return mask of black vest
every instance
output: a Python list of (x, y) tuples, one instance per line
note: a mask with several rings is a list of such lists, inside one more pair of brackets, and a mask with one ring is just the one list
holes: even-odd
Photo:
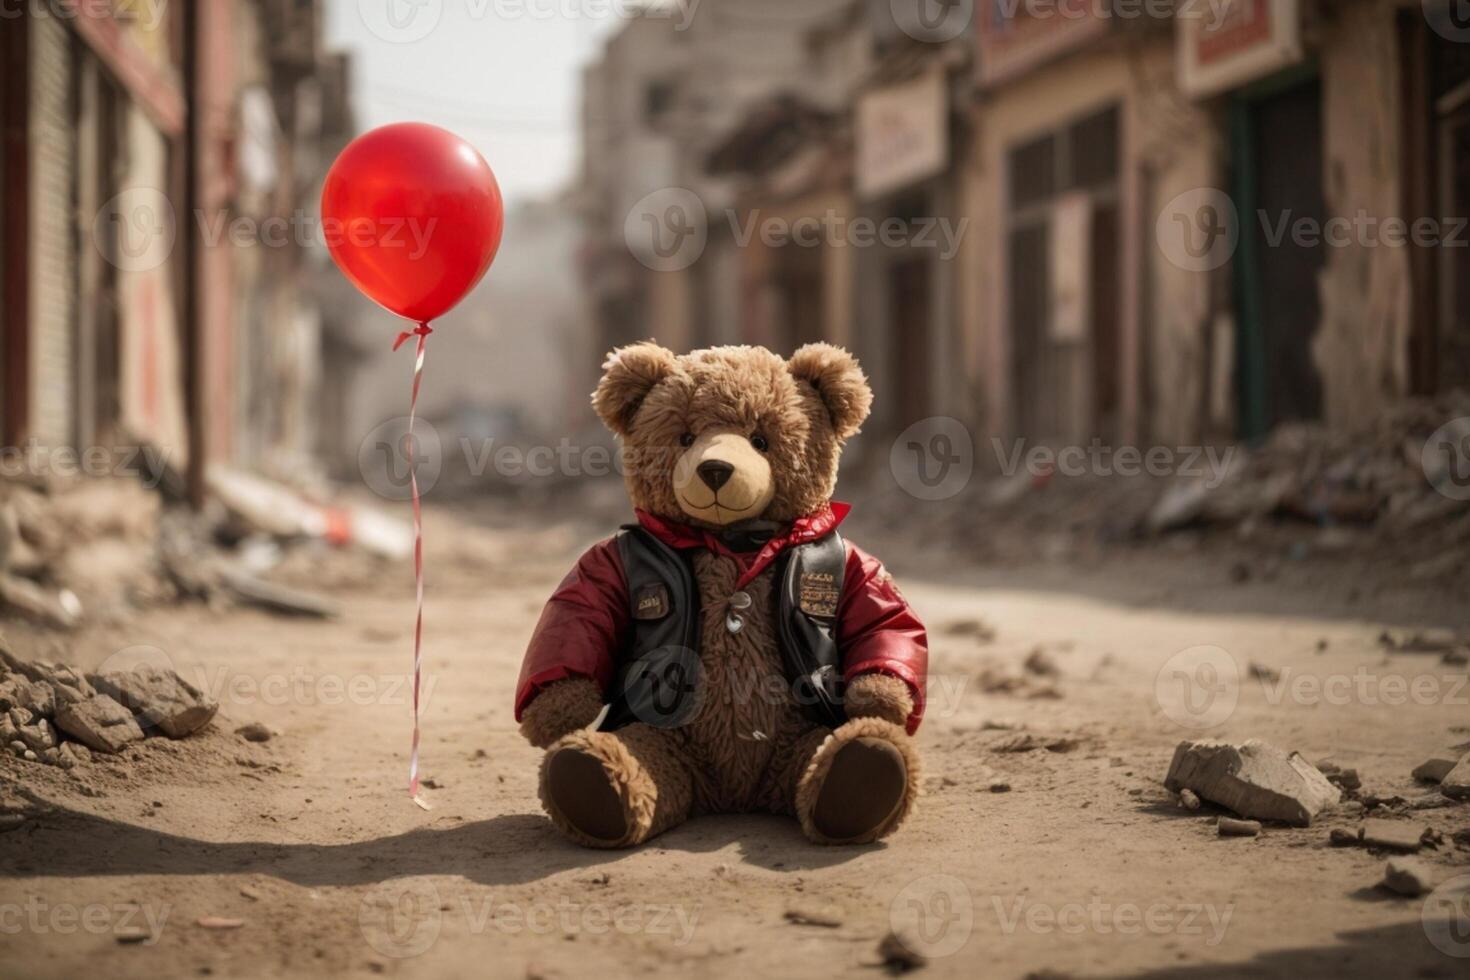
[[(698, 710), (700, 693), (700, 595), (691, 560), (639, 526), (626, 527), (616, 539), (629, 597), (632, 626), (630, 642), (620, 656), (607, 695), (609, 708), (600, 729), (613, 730), (639, 721), (661, 728), (677, 728), (691, 721)], [(836, 620), (844, 579), (847, 551), (835, 530), (818, 540), (784, 549), (774, 565), (779, 599), (776, 627), (786, 681), (794, 699), (809, 719), (832, 728), (844, 723), (840, 659), (836, 641)], [(773, 693), (753, 679), (752, 690), (732, 692), (734, 696), (770, 697)]]

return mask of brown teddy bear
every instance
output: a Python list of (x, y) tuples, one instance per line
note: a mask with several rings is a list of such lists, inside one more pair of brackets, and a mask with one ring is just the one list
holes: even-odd
[(911, 811), (920, 781), (911, 737), (922, 717), (927, 661), (926, 632), (882, 565), (836, 532), (849, 507), (831, 501), (841, 449), (868, 415), (873, 393), (853, 356), (828, 344), (805, 345), (788, 361), (759, 347), (722, 347), (679, 356), (651, 342), (615, 350), (593, 397), (594, 409), (624, 444), (627, 486), (639, 521), (588, 551), (551, 597), (530, 640), (516, 694), (515, 715), (530, 743), (547, 750), (540, 772), (541, 801), (557, 827), (583, 845), (612, 848), (635, 846), (697, 814), (766, 811), (794, 815), (811, 841), (827, 844), (867, 843), (893, 832)]

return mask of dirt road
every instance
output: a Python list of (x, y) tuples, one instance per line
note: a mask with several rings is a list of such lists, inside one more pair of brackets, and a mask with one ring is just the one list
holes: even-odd
[[(520, 653), (543, 599), (593, 532), (590, 526), (466, 528), (445, 514), (431, 515), (424, 764), (432, 813), (405, 799), (411, 594), (401, 569), (332, 576), (307, 565), (299, 575), (331, 589), (346, 607), (339, 622), (289, 621), (253, 611), (182, 607), (88, 634), (60, 655), (91, 668), (123, 648), (154, 646), (223, 701), (223, 715), (206, 734), (174, 744), (159, 740), (69, 773), (3, 758), (6, 802), (29, 798), (48, 807), (0, 838), (0, 976), (361, 975), (481, 977), (878, 975), (878, 942), (898, 924), (930, 955), (923, 976), (1128, 975), (1465, 976), (1470, 932), (1447, 929), (1425, 903), (1377, 892), (1383, 855), (1327, 845), (1329, 829), (1358, 825), (1352, 812), (1336, 811), (1308, 830), (1270, 828), (1258, 839), (1219, 839), (1211, 813), (1182, 811), (1160, 785), (1174, 746), (1186, 736), (1259, 737), (1356, 770), (1377, 795), (1419, 796), (1408, 773), (1433, 750), (1470, 740), (1466, 673), (1431, 654), (1384, 654), (1381, 631), (1467, 626), (1466, 610), (1419, 593), (1334, 584), (1331, 567), (1296, 570), (1273, 581), (1232, 586), (1227, 569), (1185, 554), (1129, 555), (1092, 570), (1046, 566), (990, 571), (935, 566), (923, 556), (886, 556), (933, 633), (932, 709), (920, 735), (927, 793), (914, 820), (887, 844), (854, 849), (813, 848), (790, 821), (767, 817), (701, 818), (633, 853), (601, 853), (565, 844), (542, 816), (534, 793), (538, 754), (518, 738), (509, 710)], [(1426, 858), (1444, 879), (1470, 872), (1470, 806), (1417, 812), (1446, 842)], [(1203, 674), (1175, 655), (1200, 646), (1221, 647), (1239, 680)], [(233, 730), (257, 720), (275, 732), (269, 742), (247, 742)], [(874, 542), (857, 513), (850, 534)]]

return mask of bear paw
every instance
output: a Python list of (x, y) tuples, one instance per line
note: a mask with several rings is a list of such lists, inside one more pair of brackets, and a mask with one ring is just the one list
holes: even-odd
[(546, 748), (570, 733), (586, 728), (596, 720), (603, 707), (602, 695), (594, 681), (583, 677), (573, 677), (552, 683), (535, 695), (523, 711), (520, 729), (523, 736), (536, 748)]
[(866, 844), (895, 832), (912, 810), (919, 788), (919, 765), (910, 740), (901, 727), (878, 718), (862, 718), (848, 722), (834, 731), (815, 753), (797, 787), (796, 811), (804, 831), (812, 841), (823, 844)]

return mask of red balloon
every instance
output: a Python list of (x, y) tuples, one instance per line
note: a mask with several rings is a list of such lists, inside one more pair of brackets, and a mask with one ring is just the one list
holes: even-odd
[(343, 150), (326, 176), (322, 196), (323, 231), (331, 254), (345, 275), (367, 296), (396, 315), (424, 324), (456, 306), (482, 278), (495, 257), (503, 233), (504, 213), (500, 188), (487, 162), (474, 148), (453, 133), (424, 123), (399, 123), (377, 128), (357, 138)]

